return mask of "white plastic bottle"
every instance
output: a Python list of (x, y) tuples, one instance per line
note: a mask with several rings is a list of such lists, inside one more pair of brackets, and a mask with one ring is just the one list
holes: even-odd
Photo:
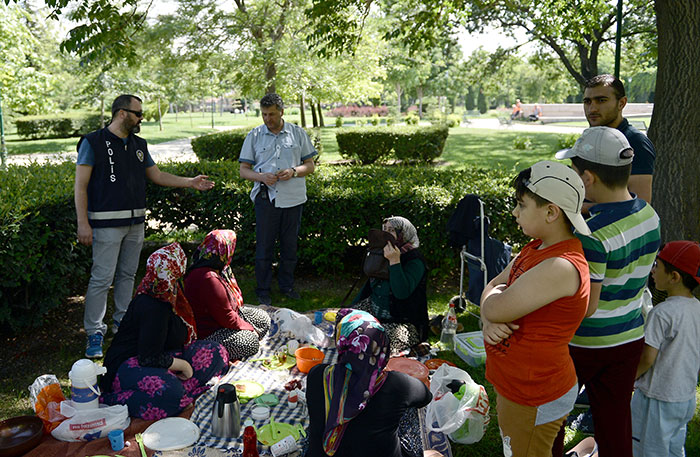
[(69, 377), (71, 382), (71, 399), (75, 408), (81, 410), (99, 408), (99, 397), (100, 393), (96, 376), (106, 374), (106, 368), (98, 365), (88, 359), (80, 359), (74, 363), (69, 373)]
[(443, 319), (442, 324), (442, 328), (441, 332), (440, 341), (445, 347), (447, 349), (454, 350), (454, 339), (456, 332), (458, 324), (455, 309), (455, 304), (450, 302), (448, 311)]

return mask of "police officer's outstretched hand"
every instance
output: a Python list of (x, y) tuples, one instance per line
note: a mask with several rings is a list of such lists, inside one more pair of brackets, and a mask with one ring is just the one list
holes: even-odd
[(209, 177), (205, 175), (199, 175), (191, 179), (191, 187), (201, 191), (205, 191), (209, 190), (214, 187), (215, 183), (207, 178)]

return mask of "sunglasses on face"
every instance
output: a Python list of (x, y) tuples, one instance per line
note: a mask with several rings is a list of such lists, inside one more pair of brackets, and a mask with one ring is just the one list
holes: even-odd
[(142, 118), (143, 116), (143, 111), (137, 111), (129, 109), (123, 108), (121, 109), (128, 112), (129, 112), (135, 115), (139, 118)]

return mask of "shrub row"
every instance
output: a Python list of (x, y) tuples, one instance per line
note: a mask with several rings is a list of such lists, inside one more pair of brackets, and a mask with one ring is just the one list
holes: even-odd
[(76, 224), (73, 200), (74, 164), (66, 162), (60, 165), (33, 164), (25, 167), (11, 166), (5, 171), (0, 171), (0, 262), (0, 325), (16, 329), (35, 326), (49, 310), (59, 305), (74, 291), (74, 286), (85, 284), (91, 261), (90, 249), (76, 243)]
[(390, 127), (360, 128), (352, 128), (336, 132), (336, 138), (341, 156), (358, 160), (363, 164), (370, 164), (393, 157), (399, 160), (407, 162), (430, 162), (442, 154), (449, 130), (446, 126), (416, 127), (388, 126)]
[[(379, 227), (383, 218), (399, 214), (410, 219), (418, 229), (422, 250), (434, 274), (455, 273), (458, 267), (458, 254), (447, 248), (446, 224), (458, 201), (467, 193), (481, 194), (492, 221), (492, 236), (520, 244), (524, 241), (508, 210), (509, 178), (501, 171), (469, 169), (458, 172), (429, 167), (343, 166), (321, 165), (307, 181), (308, 201), (304, 208), (299, 247), (300, 268), (325, 275), (338, 271), (359, 272), (358, 264), (363, 252), (362, 246), (369, 228)], [(57, 165), (10, 166), (6, 172), (0, 172), (0, 191), (3, 196), (0, 206), (0, 325), (16, 329), (31, 326), (73, 292), (84, 292), (91, 262), (90, 249), (76, 243), (73, 195), (74, 163)], [(147, 235), (166, 238), (171, 230), (187, 231), (193, 223), (204, 233), (215, 228), (229, 228), (237, 231), (238, 239), (235, 261), (237, 266), (254, 265), (254, 207), (248, 196), (253, 183), (240, 179), (237, 166), (228, 161), (203, 161), (198, 163), (160, 164), (162, 170), (185, 176), (208, 174), (217, 184), (213, 190), (201, 193), (188, 189), (170, 189), (148, 184), (148, 223), (156, 228), (147, 228)]]
[[(101, 128), (100, 113), (66, 113), (64, 114), (45, 116), (27, 116), (19, 118), (15, 121), (18, 136), (24, 139), (69, 138), (82, 135)], [(110, 116), (105, 116), (104, 121), (106, 125), (110, 120)]]
[(375, 107), (376, 106), (359, 106), (354, 104), (352, 105), (342, 106), (334, 108), (327, 112), (325, 116), (338, 117), (336, 116), (351, 117), (369, 117), (373, 115), (384, 116), (388, 116), (388, 107), (384, 105)]
[[(191, 146), (196, 156), (201, 160), (230, 160), (237, 161), (244, 141), (250, 129), (240, 128), (212, 134), (200, 136), (191, 140)], [(317, 162), (322, 153), (322, 148), (320, 128), (305, 128), (305, 130), (319, 154), (315, 157)]]

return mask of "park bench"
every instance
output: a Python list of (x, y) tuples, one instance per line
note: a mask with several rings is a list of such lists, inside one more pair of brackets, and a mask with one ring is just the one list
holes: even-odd
[(508, 117), (499, 116), (498, 119), (500, 125), (511, 126), (512, 124), (512, 120)]
[(629, 120), (629, 124), (639, 130), (647, 132), (647, 126), (645, 121), (641, 120)]

